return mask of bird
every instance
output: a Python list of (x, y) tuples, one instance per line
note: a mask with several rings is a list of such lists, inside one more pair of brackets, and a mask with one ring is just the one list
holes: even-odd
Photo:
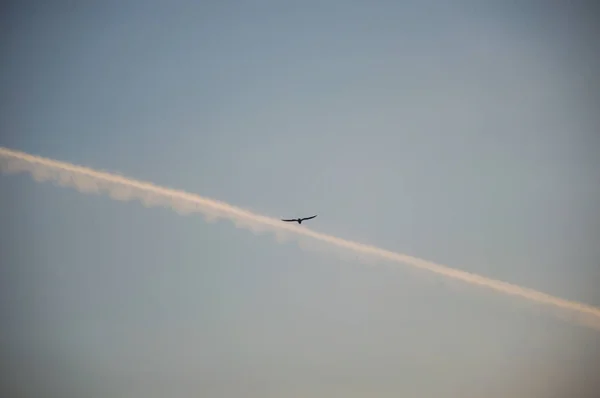
[(314, 216), (302, 218), (288, 219), (282, 219), (282, 221), (287, 222), (296, 222), (299, 224), (303, 223), (301, 222), (303, 221), (312, 219), (318, 216), (316, 215), (314, 215)]

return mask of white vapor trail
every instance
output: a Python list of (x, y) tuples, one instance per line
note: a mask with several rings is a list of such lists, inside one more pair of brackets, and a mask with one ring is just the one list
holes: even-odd
[(283, 223), (278, 220), (253, 213), (222, 202), (182, 191), (167, 188), (113, 174), (97, 171), (87, 168), (0, 147), (0, 170), (6, 173), (30, 172), (36, 181), (52, 180), (63, 186), (72, 186), (81, 192), (90, 193), (106, 192), (113, 198), (119, 200), (140, 200), (147, 206), (165, 206), (184, 214), (200, 211), (211, 222), (219, 218), (231, 219), (237, 227), (246, 228), (256, 232), (270, 231), (275, 233), (278, 241), (286, 240), (288, 236), (293, 235), (297, 238), (311, 238), (313, 243), (317, 242), (357, 254), (366, 261), (383, 260), (410, 265), (414, 267), (427, 270), (444, 277), (450, 278), (493, 290), (503, 294), (522, 298), (560, 311), (559, 315), (566, 315), (570, 319), (591, 327), (600, 330), (600, 308), (577, 302), (561, 299), (541, 292), (462, 271), (414, 257), (312, 231), (306, 228)]

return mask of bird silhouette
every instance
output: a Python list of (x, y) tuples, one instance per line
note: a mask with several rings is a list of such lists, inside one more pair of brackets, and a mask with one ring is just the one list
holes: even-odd
[(299, 224), (303, 223), (301, 222), (303, 221), (312, 219), (318, 216), (316, 215), (314, 215), (314, 216), (302, 218), (288, 219), (282, 219), (282, 221), (287, 222), (296, 222)]

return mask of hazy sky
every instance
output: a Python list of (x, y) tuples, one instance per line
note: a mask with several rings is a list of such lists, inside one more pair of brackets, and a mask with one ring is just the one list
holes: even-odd
[[(320, 214), (306, 228), (412, 255), (600, 307), (600, 208), (599, 59), (595, 10), (537, 2), (314, 1), (292, 2), (173, 2), (145, 1), (79, 3), (62, 1), (7, 7), (0, 14), (0, 146), (126, 175), (207, 196), (277, 218)], [(208, 225), (201, 217), (182, 217), (173, 212), (36, 183), (28, 175), (0, 176), (2, 275), (3, 358), (13, 380), (8, 386), (47, 396), (126, 397), (592, 397), (600, 358), (600, 333), (542, 316), (516, 299), (438, 281), (408, 268), (367, 267), (237, 229), (229, 222)]]

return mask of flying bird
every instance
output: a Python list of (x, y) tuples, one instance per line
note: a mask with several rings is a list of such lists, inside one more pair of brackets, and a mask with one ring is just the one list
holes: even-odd
[(287, 222), (298, 222), (298, 224), (300, 224), (305, 220), (309, 220), (314, 218), (318, 215), (314, 215), (314, 216), (302, 218), (290, 219), (282, 219), (282, 221)]

